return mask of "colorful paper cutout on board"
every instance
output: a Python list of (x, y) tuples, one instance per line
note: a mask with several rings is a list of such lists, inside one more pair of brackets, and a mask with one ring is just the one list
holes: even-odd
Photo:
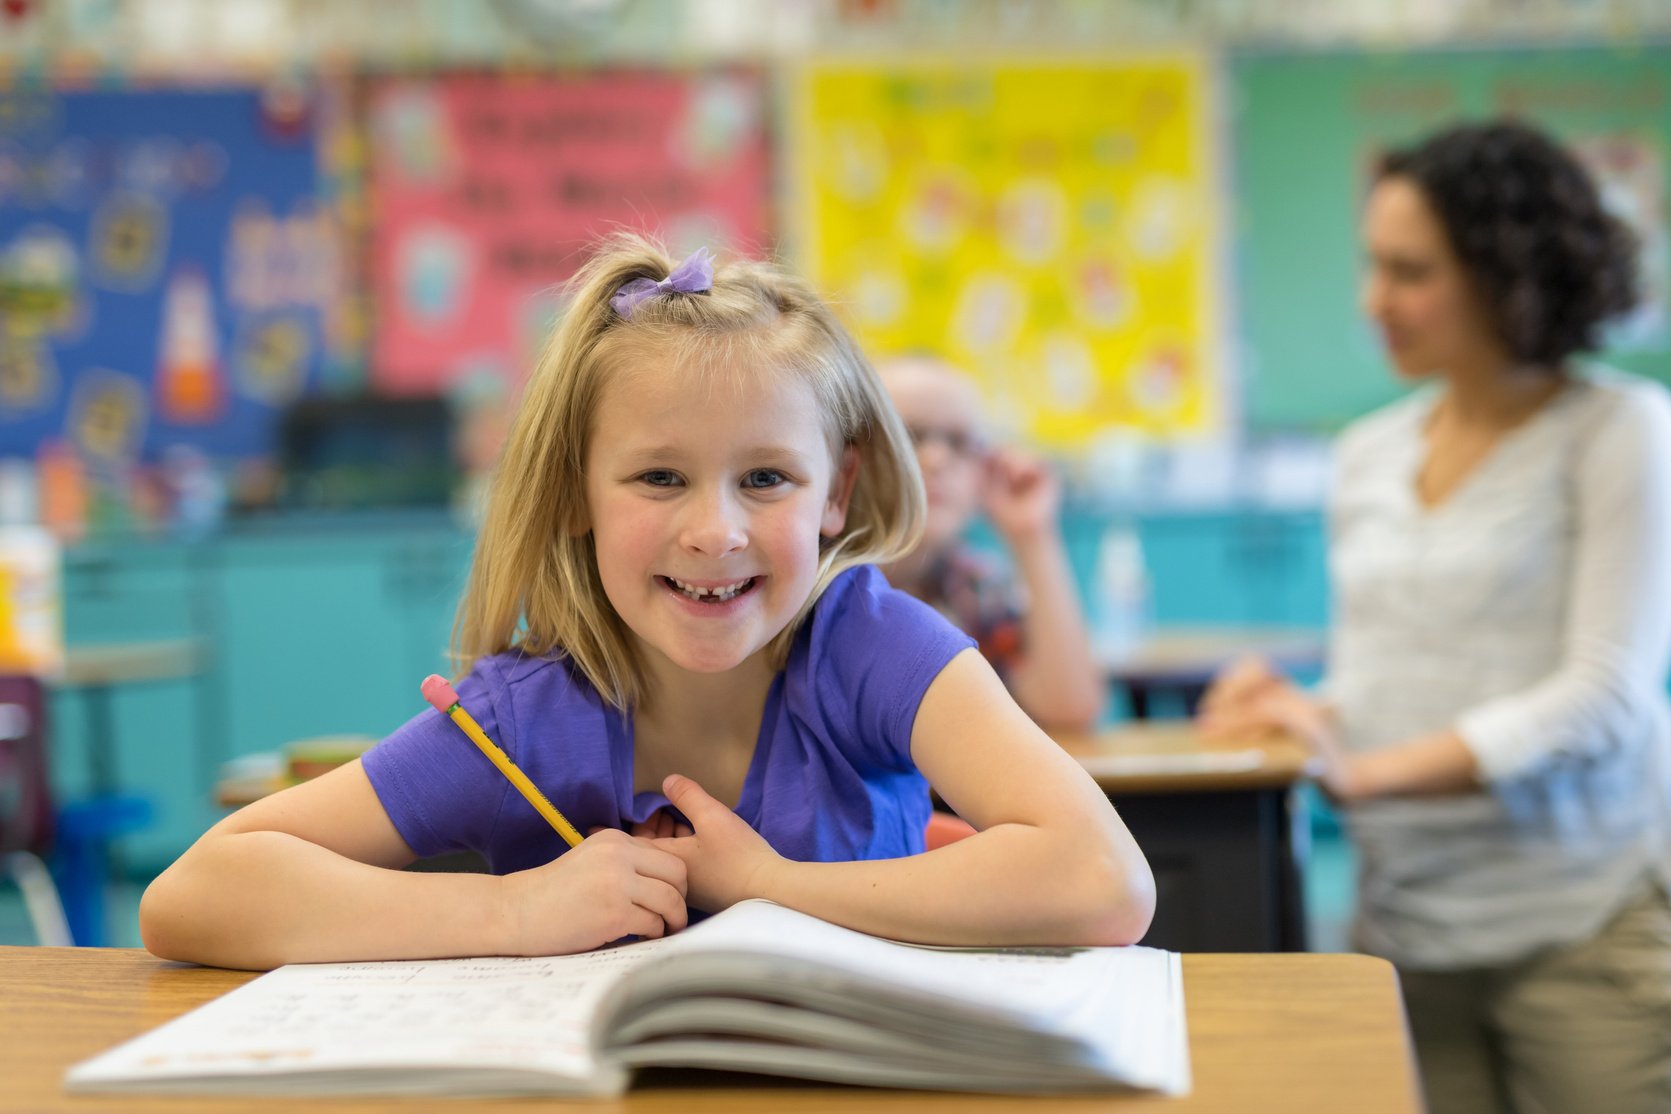
[(277, 406), (296, 401), (305, 385), (306, 372), (314, 356), (312, 334), (299, 315), (282, 313), (263, 318), (253, 318), (247, 321), (237, 340), (234, 358), (236, 384), (242, 393)]
[(51, 351), (36, 336), (15, 334), (6, 329), (0, 332), (0, 413), (10, 417), (42, 410), (50, 403), (58, 389), (58, 375)]
[(215, 307), (208, 281), (200, 268), (185, 265), (172, 274), (164, 294), (161, 347), (155, 378), (159, 414), (178, 424), (206, 424), (218, 417), (224, 405), (224, 388), (219, 355)]
[(978, 375), (998, 411), (1015, 416), (1015, 433), (1069, 452), (1134, 427), (1157, 436), (1212, 434), (1223, 425), (1212, 164), (1207, 65), (1199, 56), (1179, 55), (1090, 64), (953, 63), (811, 64), (800, 74), (787, 133), (794, 145), (794, 204), (801, 263), (836, 302), (871, 354), (936, 351)]
[(136, 378), (108, 369), (93, 368), (84, 370), (76, 379), (69, 408), (68, 438), (84, 459), (106, 466), (130, 464), (138, 457), (144, 438), (148, 415), (143, 386)]
[(13, 240), (0, 249), (0, 328), (12, 336), (25, 336), (38, 339), (72, 332), (79, 322), (84, 304), (78, 290), (82, 269), (76, 247), (62, 230), (46, 224), (35, 224), (22, 228)]
[(753, 255), (767, 246), (770, 199), (763, 78), (752, 70), (711, 73), (599, 73), (575, 75), (457, 75), (428, 79), (396, 78), (373, 80), (367, 98), (372, 153), (370, 261), (375, 310), (372, 368), (378, 388), (395, 394), (432, 392), (489, 367), (519, 383), (527, 373), (557, 311), (556, 287), (582, 263), (585, 249), (603, 235), (623, 227), (654, 231), (678, 254), (700, 245)]
[(128, 192), (111, 195), (100, 204), (93, 218), (90, 253), (93, 263), (93, 274), (106, 289), (129, 293), (143, 292), (151, 287), (167, 254), (168, 214), (162, 203), (149, 195)]

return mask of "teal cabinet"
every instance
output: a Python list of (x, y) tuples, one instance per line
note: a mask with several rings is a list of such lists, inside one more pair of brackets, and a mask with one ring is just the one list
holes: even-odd
[(64, 579), (65, 638), (73, 651), (192, 639), (202, 652), (195, 666), (171, 677), (55, 686), (49, 708), (55, 793), (64, 801), (83, 798), (94, 790), (95, 753), (103, 746), (111, 755), (109, 780), (119, 792), (145, 796), (155, 809), (152, 824), (120, 839), (116, 863), (137, 875), (164, 867), (223, 814), (213, 802), (215, 781), (225, 760), (319, 734), (386, 734), (424, 707), (418, 685), (427, 673), (448, 671), (446, 648), (468, 565), (470, 539), (444, 519), (390, 523), (369, 516), (333, 526), (277, 521), (196, 544), (133, 543), (78, 547), (65, 554)]
[(1244, 561), (1247, 551), (1237, 544), (1230, 517), (1222, 515), (1170, 515), (1144, 517), (1136, 524), (1150, 581), (1153, 620), (1157, 625), (1218, 626), (1249, 624), (1253, 598)]
[(1150, 558), (1151, 575), (1156, 585), (1157, 621), (1223, 625), (1320, 627), (1326, 623), (1328, 593), (1322, 516), (1316, 512), (1246, 511), (1193, 517), (1149, 519), (1140, 526), (1147, 554), (1152, 543), (1159, 556)]
[[(1123, 512), (1117, 521), (1137, 530), (1150, 583), (1152, 619), (1158, 626), (1272, 626), (1321, 627), (1327, 623), (1328, 593), (1323, 513), (1254, 508), (1237, 510)], [(1062, 529), (1083, 600), (1093, 600), (1098, 546), (1111, 521), (1107, 515), (1081, 511), (1065, 514)]]
[(196, 636), (200, 632), (201, 616), (196, 589), (209, 556), (207, 547), (185, 543), (134, 541), (72, 548), (64, 555), (62, 587), (66, 640), (71, 645), (125, 643)]
[(218, 685), (225, 708), (228, 748), (233, 755), (275, 749), (303, 737), (348, 733), (382, 736), (424, 708), (418, 685), (429, 672), (447, 672), (446, 650), (451, 622), (468, 561), (468, 541), (452, 530), (232, 539), (223, 543), (212, 603), (219, 643)]

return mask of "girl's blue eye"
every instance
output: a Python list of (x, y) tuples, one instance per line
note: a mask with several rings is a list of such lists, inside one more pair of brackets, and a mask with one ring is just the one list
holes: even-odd
[(676, 474), (669, 470), (653, 470), (644, 473), (639, 477), (641, 481), (651, 486), (660, 487), (674, 486), (678, 481)]
[(774, 487), (786, 481), (783, 474), (775, 469), (767, 469), (763, 468), (752, 470), (744, 476), (744, 487), (757, 489)]

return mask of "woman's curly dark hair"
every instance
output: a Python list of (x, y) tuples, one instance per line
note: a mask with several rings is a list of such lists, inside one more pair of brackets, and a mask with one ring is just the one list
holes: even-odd
[(1639, 297), (1636, 237), (1603, 207), (1595, 184), (1577, 160), (1541, 132), (1518, 122), (1496, 122), (1450, 128), (1413, 146), (1384, 154), (1377, 178), (1402, 177), (1414, 182), (1437, 214), (1460, 261), (1475, 282), (1499, 336), (1517, 361), (1556, 368), (1574, 353), (1599, 348), (1601, 327), (1607, 320), (1632, 308)]

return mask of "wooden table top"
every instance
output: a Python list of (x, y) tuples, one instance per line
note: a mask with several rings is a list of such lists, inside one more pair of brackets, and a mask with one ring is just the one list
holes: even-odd
[(1086, 768), (1109, 795), (1190, 792), (1239, 791), (1287, 787), (1302, 779), (1316, 762), (1313, 755), (1297, 740), (1276, 734), (1253, 743), (1218, 743), (1203, 739), (1188, 720), (1155, 720), (1126, 723), (1095, 732), (1054, 732), (1051, 736)]
[[(984, 1096), (831, 1087), (742, 1076), (663, 1072), (646, 1075), (625, 1098), (604, 1100), (306, 1099), (307, 1114), (414, 1114), (514, 1107), (580, 1114), (761, 1114), (786, 1110), (809, 1112), (1030, 1114), (1037, 1111), (1176, 1111), (1180, 1114), (1302, 1114), (1350, 1110), (1357, 1114), (1408, 1114), (1422, 1109), (1396, 976), (1387, 962), (1357, 955), (1268, 954), (1260, 955), (1184, 955), (1183, 966), (1194, 1089), (1187, 1098), (1172, 1099), (1151, 1095), (1074, 1096), (1059, 1098)], [(252, 974), (167, 963), (136, 949), (0, 948), (0, 1114), (95, 1111), (152, 1114), (258, 1111), (274, 1114), (301, 1106), (295, 1098), (66, 1095), (61, 1088), (68, 1067), (248, 981)]]
[(173, 680), (198, 674), (203, 667), (204, 647), (200, 640), (191, 637), (134, 642), (73, 646), (66, 647), (62, 672), (53, 680), (62, 687), (88, 687), (159, 680)]

